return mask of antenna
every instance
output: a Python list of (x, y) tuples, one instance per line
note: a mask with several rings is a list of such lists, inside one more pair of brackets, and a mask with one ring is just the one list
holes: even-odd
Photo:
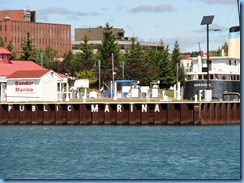
[(199, 48), (200, 53), (201, 51), (200, 42), (198, 42)]
[(237, 4), (238, 12), (239, 26), (240, 26), (240, 20), (241, 22), (240, 17), (240, 2), (241, 1), (237, 0)]

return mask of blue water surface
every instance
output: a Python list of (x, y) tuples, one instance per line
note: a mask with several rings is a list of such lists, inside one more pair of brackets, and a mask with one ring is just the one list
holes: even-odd
[(224, 125), (222, 126), (0, 126), (0, 136), (1, 140), (0, 147), (0, 177), (3, 179), (54, 179), (105, 180), (167, 180), (187, 180), (192, 179), (211, 180), (222, 179), (227, 180), (240, 179), (240, 125)]

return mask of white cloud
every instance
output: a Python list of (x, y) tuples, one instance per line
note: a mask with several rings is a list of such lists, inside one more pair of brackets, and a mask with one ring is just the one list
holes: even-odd
[(94, 12), (87, 12), (89, 13), (85, 12), (77, 11), (72, 11), (66, 8), (60, 8), (52, 7), (48, 7), (50, 8), (46, 8), (37, 10), (38, 16), (41, 19), (47, 21), (49, 17), (49, 15), (55, 15), (53, 14), (57, 15), (66, 16), (70, 17), (71, 16), (75, 19), (77, 20), (81, 18), (79, 17), (87, 16), (91, 16), (98, 15), (98, 13)]
[(205, 0), (207, 4), (233, 4), (231, 3), (236, 2), (236, 0)]
[(172, 6), (168, 4), (163, 4), (154, 6), (144, 5), (140, 5), (133, 8), (128, 11), (130, 12), (136, 13), (145, 12), (172, 12), (174, 10), (173, 6)]

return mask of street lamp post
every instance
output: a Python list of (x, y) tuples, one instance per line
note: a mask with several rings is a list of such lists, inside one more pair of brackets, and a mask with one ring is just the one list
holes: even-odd
[(101, 88), (101, 62), (102, 61), (98, 60), (98, 64), (99, 72), (99, 91)]
[[(102, 89), (101, 88), (101, 62), (102, 61), (98, 60), (94, 63), (94, 66), (99, 66), (98, 67), (98, 71), (99, 79), (99, 83), (98, 90)], [(98, 64), (99, 65), (97, 65), (97, 64)]]
[(113, 52), (112, 55), (112, 90), (114, 93), (114, 63)]
[(202, 20), (201, 25), (207, 25), (207, 89), (205, 91), (205, 100), (207, 101), (211, 101), (212, 97), (212, 91), (209, 86), (209, 25), (213, 23), (212, 22), (214, 17), (213, 15), (209, 16), (204, 16)]
[(120, 64), (121, 69), (122, 67), (122, 77), (124, 80), (124, 61), (121, 61)]
[(114, 95), (113, 99), (114, 97), (114, 100), (117, 100), (117, 84), (115, 82), (114, 76), (115, 74), (114, 69), (115, 71), (114, 64), (114, 56), (112, 52), (112, 95)]

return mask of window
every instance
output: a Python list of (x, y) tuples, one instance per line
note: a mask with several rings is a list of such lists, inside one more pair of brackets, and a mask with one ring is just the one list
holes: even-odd
[(231, 60), (229, 60), (229, 65), (231, 65)]

